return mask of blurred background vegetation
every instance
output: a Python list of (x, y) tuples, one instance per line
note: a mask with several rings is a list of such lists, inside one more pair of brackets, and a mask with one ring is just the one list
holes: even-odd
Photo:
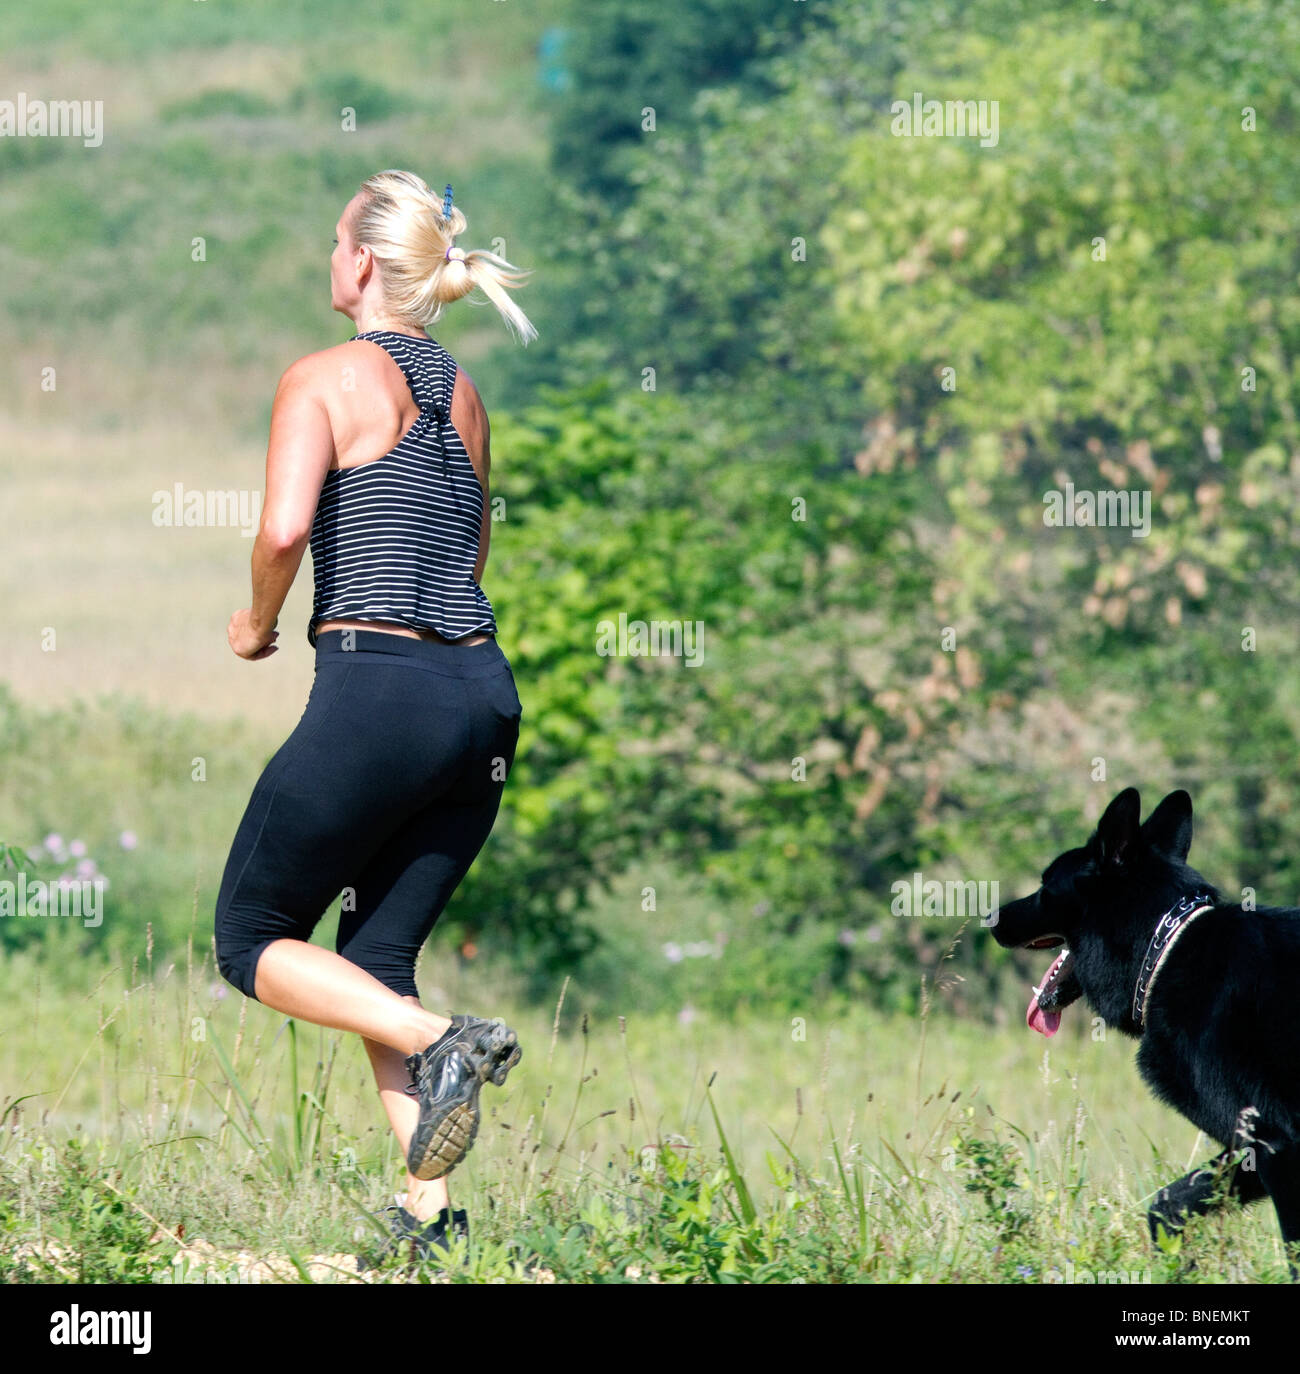
[[(1009, 965), (975, 923), (892, 916), (890, 884), (912, 876), (992, 881), (1018, 896), (1057, 850), (1079, 843), (1114, 791), (1190, 789), (1201, 821), (1191, 859), (1228, 893), (1249, 885), (1264, 903), (1300, 901), (1296, 495), (1300, 483), (1296, 0), (1094, 5), (932, 0), (457, 3), (226, 3), (134, 10), (55, 0), (0, 16), (2, 94), (105, 100), (104, 145), (0, 139), (0, 253), (7, 364), (0, 372), (1, 558), (0, 835), (49, 877), (88, 859), (111, 880), (104, 924), (81, 935), (83, 955), (133, 959), (146, 943), (210, 953), (211, 913), (226, 851), (255, 776), (302, 710), (310, 674), (308, 565), (281, 621), (283, 654), (251, 666), (229, 655), (223, 627), (246, 597), (249, 542), (231, 529), (155, 529), (154, 490), (259, 487), (274, 382), (293, 359), (351, 334), (327, 304), (333, 221), (365, 175), (395, 165), (455, 186), (473, 247), (492, 242), (536, 275), (520, 298), (542, 337), (519, 350), (488, 306), (453, 308), (435, 332), (477, 381), (493, 420), (493, 496), (505, 499), (486, 580), (525, 707), (520, 751), (496, 833), (435, 934), (425, 964), (480, 962), (540, 1000), (570, 974), (577, 1006), (776, 1011), (841, 997), (911, 1011), (930, 977), (955, 1011), (987, 1016)], [(890, 102), (913, 95), (999, 102), (1000, 140), (893, 137)], [(1045, 527), (1043, 495), (1066, 486), (1151, 492), (1152, 530)], [(700, 624), (704, 662), (600, 655), (598, 623), (620, 617)], [(0, 921), (2, 948), (44, 939), (40, 921)], [(64, 955), (49, 977), (87, 979)]]

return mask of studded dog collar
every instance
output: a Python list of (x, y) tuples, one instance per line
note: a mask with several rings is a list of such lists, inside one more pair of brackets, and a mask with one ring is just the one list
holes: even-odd
[(1207, 893), (1202, 892), (1183, 898), (1161, 917), (1151, 938), (1137, 978), (1132, 1005), (1132, 1017), (1138, 1028), (1142, 1027), (1145, 1004), (1157, 974), (1177, 938), (1195, 918), (1215, 905), (1214, 899)]

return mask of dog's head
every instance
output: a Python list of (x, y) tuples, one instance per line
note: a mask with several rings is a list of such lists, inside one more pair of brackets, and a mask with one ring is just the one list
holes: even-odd
[(1136, 789), (1127, 788), (1112, 800), (1086, 844), (1056, 857), (1042, 875), (1042, 887), (1032, 895), (1001, 907), (992, 929), (997, 942), (1007, 948), (1061, 949), (1030, 1001), (1025, 1021), (1032, 1028), (1049, 1037), (1058, 1030), (1061, 1010), (1082, 996), (1084, 991), (1075, 973), (1072, 949), (1084, 931), (1112, 936), (1118, 947), (1126, 947), (1145, 930), (1153, 904), (1158, 912), (1203, 881), (1185, 863), (1192, 837), (1192, 803), (1187, 792), (1180, 790), (1167, 795), (1144, 824), (1140, 824), (1140, 797)]

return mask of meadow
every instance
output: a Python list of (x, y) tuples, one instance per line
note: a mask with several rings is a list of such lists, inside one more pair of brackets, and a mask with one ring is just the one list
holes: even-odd
[[(150, 1282), (562, 1281), (1063, 1282), (1086, 1272), (1151, 1282), (1281, 1281), (1285, 1273), (1272, 1209), (1204, 1220), (1166, 1255), (1149, 1248), (1144, 1207), (1156, 1189), (1214, 1151), (1189, 1125), (1147, 1095), (1122, 1036), (1097, 1039), (1082, 1007), (1049, 1044), (1024, 1028), (1021, 1013), (1034, 956), (1007, 971), (988, 1014), (963, 1005), (955, 963), (933, 981), (918, 973), (913, 1012), (890, 1015), (849, 999), (816, 995), (793, 975), (782, 997), (735, 999), (744, 916), (718, 909), (691, 873), (650, 857), (610, 884), (588, 915), (602, 947), (538, 998), (505, 933), (487, 925), (470, 945), (449, 912), (423, 953), (418, 978), (427, 1006), (503, 1016), (519, 1031), (526, 1055), (504, 1091), (488, 1090), (480, 1142), (451, 1182), (454, 1203), (471, 1212), (472, 1246), (448, 1268), (430, 1264), (357, 1274), (355, 1257), (378, 1238), (371, 1216), (391, 1201), (403, 1172), (357, 1037), (294, 1022), (239, 996), (214, 969), (211, 904), (232, 820), (276, 736), (267, 730), (166, 713), (120, 696), (42, 710), (0, 693), (7, 766), (0, 783), (0, 837), (42, 858), (25, 869), (52, 879), (88, 863), (107, 883), (99, 925), (66, 917), (5, 916), (0, 938), (0, 1278)], [(199, 748), (214, 762), (207, 782), (194, 782), (189, 757)], [(951, 947), (984, 932), (928, 930)], [(313, 937), (328, 946), (337, 914), (330, 912)], [(658, 911), (641, 909), (646, 882), (659, 892)]]
[(357, 1038), (294, 1022), (236, 996), (213, 973), (199, 927), (184, 963), (142, 958), (97, 969), (65, 957), (12, 956), (1, 973), (0, 1276), (7, 1280), (150, 1282), (787, 1282), (1206, 1283), (1283, 1281), (1286, 1273), (1271, 1208), (1205, 1220), (1161, 1253), (1149, 1247), (1143, 1212), (1153, 1190), (1213, 1151), (1195, 1131), (1147, 1097), (1120, 1037), (1095, 1042), (1082, 1021), (1048, 1046), (1019, 1025), (998, 1029), (951, 1017), (929, 997), (918, 1016), (885, 1018), (864, 1008), (809, 1006), (806, 1016), (590, 1015), (561, 986), (551, 1011), (511, 1004), (508, 989), (435, 954), (429, 962), (442, 982), (425, 999), (502, 1014), (518, 1029), (526, 1054), (504, 1090), (488, 1090), (480, 1142), (451, 1180), (453, 1205), (468, 1208), (472, 1234), (445, 1263), (397, 1261), (358, 1275), (356, 1258), (378, 1235), (371, 1215), (391, 1201), (402, 1171)]

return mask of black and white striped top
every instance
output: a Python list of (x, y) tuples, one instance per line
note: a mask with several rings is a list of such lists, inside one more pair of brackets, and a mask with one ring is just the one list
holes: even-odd
[(462, 440), (449, 418), (457, 364), (437, 342), (387, 331), (372, 331), (354, 336), (381, 345), (404, 373), (421, 414), (389, 454), (360, 466), (329, 471), (324, 479), (310, 538), (316, 588), (308, 637), (314, 646), (318, 622), (334, 619), (385, 621), (435, 631), (450, 641), (497, 629), (492, 606), (473, 575), (479, 547), (484, 498), (482, 488)]

